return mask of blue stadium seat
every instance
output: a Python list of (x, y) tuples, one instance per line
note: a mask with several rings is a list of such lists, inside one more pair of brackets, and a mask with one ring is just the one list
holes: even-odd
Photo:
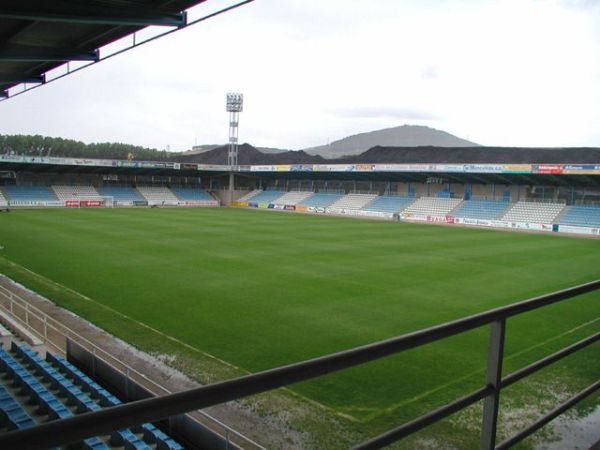
[(271, 203), (286, 193), (285, 191), (266, 190), (261, 192), (254, 196), (248, 199), (247, 201), (253, 203)]
[[(41, 413), (47, 414), (50, 420), (54, 420), (61, 419), (73, 416), (73, 413), (40, 382), (36, 377), (32, 375), (17, 361), (9, 354), (0, 348), (0, 358), (5, 361), (9, 374), (12, 369), (13, 378), (17, 385), (21, 386), (24, 393), (26, 393), (34, 403), (38, 405)], [(100, 449), (109, 449), (103, 441), (96, 437), (85, 439), (82, 445), (87, 448)], [(25, 356), (31, 356), (32, 350), (24, 346), (17, 346), (13, 340), (13, 349), (20, 355), (30, 362)], [(23, 375), (26, 371), (29, 375)]]
[(467, 200), (462, 203), (453, 214), (456, 217), (487, 220), (495, 220), (501, 217), (508, 207), (513, 205), (512, 204), (504, 201), (484, 200)]
[(45, 186), (9, 186), (11, 185), (3, 187), (4, 192), (10, 201), (14, 203), (23, 202), (57, 201), (58, 199), (51, 189)]
[(396, 213), (404, 209), (416, 200), (414, 198), (389, 195), (384, 195), (378, 197), (372, 202), (367, 205), (362, 209), (366, 211), (371, 211), (392, 213)]
[(324, 208), (329, 206), (339, 199), (344, 196), (344, 194), (330, 193), (317, 193), (302, 201), (300, 204), (307, 207)]
[(183, 187), (173, 187), (171, 189), (180, 200), (185, 201), (214, 201), (214, 198), (209, 195), (204, 189), (197, 188)]
[(25, 345), (19, 346), (13, 340), (11, 349), (18, 355), (24, 359), (44, 379), (50, 382), (53, 387), (59, 390), (61, 394), (67, 397), (71, 403), (77, 405), (78, 412), (83, 412), (100, 410), (102, 408), (86, 394), (47, 362), (42, 359), (37, 353)]
[(0, 386), (0, 427), (5, 427), (10, 430), (27, 428), (35, 425), (35, 421), (26, 413), (22, 407), (3, 386)]
[(97, 189), (100, 195), (104, 196), (113, 197), (114, 201), (119, 202), (124, 202), (145, 201), (146, 199), (135, 189), (131, 187), (105, 186), (102, 186)]
[(559, 224), (566, 225), (588, 227), (600, 227), (600, 206), (570, 206), (559, 220)]
[[(121, 404), (121, 401), (115, 396), (102, 387), (72, 364), (60, 356), (48, 353), (46, 359), (82, 385), (86, 387), (93, 395), (95, 395), (102, 406), (115, 406)], [(145, 424), (141, 426), (141, 430), (144, 434), (144, 438), (147, 442), (156, 443), (160, 448), (178, 450), (184, 448), (172, 438), (151, 424)], [(111, 442), (126, 442), (126, 448), (133, 448), (140, 449), (145, 447), (141, 446), (139, 438), (133, 442), (130, 434), (123, 430), (111, 435)]]

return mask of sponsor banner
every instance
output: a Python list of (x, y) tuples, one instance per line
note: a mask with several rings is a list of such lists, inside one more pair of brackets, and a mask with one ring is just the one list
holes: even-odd
[(275, 171), (275, 166), (269, 165), (254, 165), (250, 166), (250, 171), (255, 172), (271, 172)]
[(428, 216), (426, 215), (417, 214), (409, 213), (402, 213), (398, 216), (403, 220), (418, 221), (428, 221)]
[(198, 170), (198, 164), (185, 163), (181, 163), (180, 167), (182, 171), (183, 170), (194, 170), (194, 171)]
[(503, 169), (503, 165), (493, 164), (463, 164), (463, 172), (468, 173), (502, 173)]
[(375, 211), (355, 210), (351, 209), (327, 208), (326, 213), (345, 215), (356, 217), (372, 217), (385, 218), (389, 219), (393, 218), (393, 213), (390, 213)]
[(284, 208), (283, 209), (287, 211), (294, 211), (296, 210), (296, 206), (294, 205), (284, 205)]
[(247, 205), (249, 207), (258, 208), (258, 203), (252, 202), (248, 202)]
[(510, 223), (506, 221), (494, 220), (477, 219), (467, 218), (463, 218), (455, 217), (455, 224), (460, 224), (476, 226), (483, 226), (501, 228), (510, 228)]
[(513, 164), (511, 165), (504, 165), (503, 168), (502, 173), (524, 174), (528, 174), (532, 173), (532, 165), (528, 164)]
[(312, 172), (313, 170), (313, 165), (309, 165), (297, 164), (295, 165), (291, 165), (291, 169), (289, 170), (293, 171)]
[(600, 175), (600, 165), (588, 164), (583, 164), (579, 165), (563, 165), (563, 174), (587, 175)]
[(533, 173), (536, 174), (543, 174), (558, 175), (563, 173), (563, 165), (557, 165), (534, 165), (533, 168)]
[(148, 206), (148, 201), (139, 200), (135, 200), (134, 202), (133, 200), (133, 205), (136, 206)]
[(40, 207), (64, 207), (66, 202), (62, 201), (27, 201), (11, 200), (10, 203), (11, 206)]
[[(198, 164), (197, 166), (197, 170), (202, 171), (208, 170), (217, 171), (228, 171), (230, 170), (229, 166), (223, 165), (202, 164)], [(250, 166), (239, 166), (240, 171), (248, 171), (250, 170)], [(183, 166), (182, 164), (182, 168), (183, 170)]]
[(278, 165), (274, 167), (276, 167), (276, 171), (279, 172), (289, 172), (291, 169), (291, 165)]
[(80, 202), (77, 200), (68, 200), (64, 202), (64, 206), (68, 208), (79, 208), (80, 206)]
[(453, 164), (438, 164), (440, 165), (435, 165), (433, 171), (440, 172), (463, 172), (463, 165)]
[(553, 232), (553, 225), (551, 224), (524, 223), (522, 222), (509, 222), (510, 228), (519, 229), (529, 230), (542, 231), (546, 231)]
[(376, 164), (372, 167), (374, 171), (387, 172), (423, 172), (434, 171), (434, 165), (420, 164)]
[(94, 208), (103, 207), (104, 205), (104, 201), (102, 200), (83, 200), (81, 201), (80, 202), (80, 206), (86, 208)]
[(442, 216), (426, 215), (426, 222), (447, 223), (451, 224), (455, 223), (455, 217), (450, 215)]
[(327, 210), (323, 207), (309, 207), (306, 209), (310, 212), (317, 213), (325, 213), (326, 211)]
[(201, 207), (208, 207), (217, 206), (220, 204), (215, 200), (193, 200), (191, 201), (180, 201), (179, 204), (180, 206)]
[(238, 201), (233, 201), (232, 203), (231, 201), (231, 206), (238, 207), (245, 207), (249, 206), (248, 202)]
[(356, 165), (355, 166), (355, 171), (362, 171), (360, 172), (369, 171), (373, 171), (375, 165), (373, 164), (358, 164)]
[(305, 206), (297, 205), (295, 207), (297, 212), (308, 212), (309, 210), (309, 208)]
[(257, 207), (263, 209), (268, 209), (270, 204), (268, 203), (264, 203), (262, 202), (257, 204)]
[(562, 225), (558, 225), (558, 232), (578, 234), (591, 235), (600, 235), (600, 228), (580, 227), (576, 226)]

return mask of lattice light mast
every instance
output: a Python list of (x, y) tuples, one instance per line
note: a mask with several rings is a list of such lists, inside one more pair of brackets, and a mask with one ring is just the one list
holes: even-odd
[(229, 137), (228, 160), (228, 165), (234, 170), (233, 168), (238, 165), (238, 135), (239, 113), (243, 111), (243, 94), (239, 93), (227, 93), (226, 111), (230, 113), (229, 120)]

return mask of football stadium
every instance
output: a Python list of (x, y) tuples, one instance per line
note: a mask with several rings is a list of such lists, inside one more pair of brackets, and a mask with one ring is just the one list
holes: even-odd
[[(242, 98), (229, 95), (230, 141), (221, 163), (45, 156), (0, 150), (0, 448), (179, 449), (508, 449), (600, 449), (600, 148), (489, 148), (483, 147), (417, 149), (377, 147), (356, 156), (321, 162), (274, 159), (246, 164), (244, 149), (237, 146), (237, 124)], [(201, 1), (148, 2), (106, 1), (116, 10), (112, 16), (93, 2), (76, 10), (57, 5), (0, 7), (0, 27), (52, 43), (35, 49), (16, 44), (0, 56), (0, 86), (8, 100), (15, 85), (33, 83), (58, 64), (84, 57), (99, 60), (97, 48), (150, 25), (187, 27), (185, 10)], [(81, 44), (74, 55), (59, 47), (66, 33)]]

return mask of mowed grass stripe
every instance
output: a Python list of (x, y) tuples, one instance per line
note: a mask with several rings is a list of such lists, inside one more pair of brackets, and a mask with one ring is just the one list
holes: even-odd
[[(245, 370), (256, 371), (379, 340), (600, 277), (600, 241), (492, 231), (239, 210), (214, 209), (206, 210), (143, 209), (139, 210), (74, 210), (19, 211), (0, 217), (0, 243), (3, 256), (163, 332)], [(484, 365), (488, 330), (478, 330), (439, 344), (292, 387), (299, 392), (340, 411), (374, 416), (437, 388), (463, 379), (467, 373), (479, 374)], [(597, 321), (577, 333), (552, 341), (554, 337), (599, 316), (597, 294), (592, 301), (580, 298), (508, 322), (507, 368), (515, 368), (577, 337), (600, 329)], [(463, 391), (482, 382), (478, 376), (459, 382), (448, 394)]]

